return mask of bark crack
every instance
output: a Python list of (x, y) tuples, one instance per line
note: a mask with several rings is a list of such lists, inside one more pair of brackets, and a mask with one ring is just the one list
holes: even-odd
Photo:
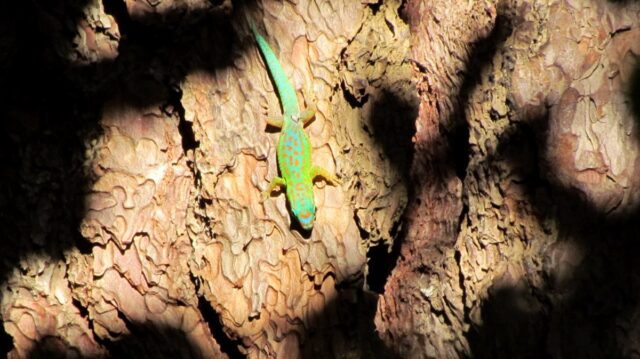
[(207, 323), (212, 334), (220, 346), (220, 350), (224, 353), (228, 355), (230, 359), (242, 358), (246, 358), (246, 355), (242, 354), (239, 349), (242, 343), (239, 339), (234, 339), (224, 331), (225, 327), (221, 320), (219, 314), (215, 311), (207, 300), (200, 296), (198, 298), (198, 308), (204, 319)]
[[(178, 130), (181, 136), (182, 142), (182, 146), (185, 156), (189, 150), (195, 150), (199, 145), (199, 141), (196, 140), (192, 125), (185, 117), (185, 110), (181, 102), (182, 96), (182, 92), (179, 86), (168, 84), (169, 89), (168, 94), (168, 99), (167, 103), (163, 109), (163, 111), (169, 114), (174, 113), (178, 116), (179, 121), (178, 126)], [(196, 173), (192, 167), (192, 172)]]

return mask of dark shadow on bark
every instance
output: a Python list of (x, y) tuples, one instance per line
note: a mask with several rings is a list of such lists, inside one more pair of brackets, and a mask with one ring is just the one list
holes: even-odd
[(224, 327), (221, 321), (219, 314), (213, 309), (208, 301), (203, 297), (198, 297), (198, 308), (203, 317), (208, 324), (211, 332), (213, 336), (217, 341), (220, 346), (222, 352), (228, 355), (230, 359), (236, 359), (245, 358), (246, 356), (240, 352), (241, 341), (234, 338), (224, 331)]
[(625, 92), (625, 96), (633, 117), (635, 121), (635, 127), (636, 137), (640, 140), (640, 57), (636, 57), (636, 64), (629, 80), (629, 85)]
[(12, 336), (7, 333), (3, 328), (1, 331), (0, 329), (0, 353), (4, 354), (5, 356), (12, 350), (13, 346), (13, 340)]
[[(150, 324), (127, 326), (131, 333), (123, 336), (113, 341), (103, 341), (102, 343), (110, 358), (131, 358), (150, 359), (197, 358), (204, 358), (203, 354), (196, 344), (192, 343), (182, 330), (165, 326), (159, 326)], [(46, 337), (35, 344), (34, 349), (25, 356), (29, 359), (47, 359), (77, 357), (88, 359), (96, 359), (103, 357), (100, 355), (88, 355), (83, 356), (75, 349), (70, 348), (64, 341), (56, 337)]]
[[(192, 70), (212, 71), (229, 66), (252, 42), (240, 40), (233, 23), (244, 24), (244, 12), (254, 12), (252, 1), (245, 2), (232, 13), (222, 7), (186, 13), (178, 10), (162, 15), (150, 15), (146, 18), (130, 19), (122, 0), (104, 0), (105, 10), (115, 17), (120, 27), (121, 37), (117, 58), (87, 65), (74, 65), (68, 58), (74, 51), (73, 40), (87, 0), (30, 0), (14, 2), (0, 12), (0, 150), (0, 250), (3, 254), (0, 264), (0, 283), (5, 284), (12, 271), (20, 272), (19, 261), (33, 254), (42, 254), (55, 260), (62, 259), (66, 250), (75, 247), (84, 253), (91, 253), (92, 246), (79, 234), (79, 224), (85, 213), (84, 198), (93, 180), (87, 174), (83, 165), (87, 144), (99, 137), (102, 131), (99, 122), (104, 105), (114, 98), (119, 98), (132, 108), (157, 104), (179, 111), (180, 94), (177, 86)], [(180, 134), (188, 136), (192, 132), (181, 113)], [(11, 339), (0, 341), (0, 354), (11, 350)], [(182, 140), (186, 150), (196, 145), (192, 136)], [(215, 7), (220, 1), (211, 1)]]
[[(482, 303), (482, 326), (471, 328), (468, 337), (474, 357), (499, 358), (578, 357), (610, 357), (617, 358), (633, 356), (637, 343), (632, 334), (640, 302), (640, 264), (637, 254), (640, 249), (639, 233), (640, 211), (637, 206), (626, 212), (604, 212), (596, 208), (579, 189), (564, 187), (555, 180), (555, 170), (547, 160), (549, 120), (546, 113), (542, 117), (518, 123), (501, 138), (498, 151), (489, 161), (506, 162), (510, 171), (518, 173), (519, 183), (526, 188), (524, 202), (534, 205), (535, 214), (545, 230), (558, 229), (557, 242), (545, 249), (540, 266), (533, 265), (516, 286), (489, 289), (489, 298)], [(542, 286), (531, 282), (540, 276), (544, 281)]]
[(489, 295), (482, 305), (482, 329), (473, 333), (469, 338), (472, 348), (472, 358), (546, 358), (551, 357), (546, 350), (546, 337), (539, 334), (546, 332), (548, 326), (544, 312), (544, 308), (535, 296), (528, 292), (526, 286), (521, 286), (489, 289)]
[(415, 95), (409, 96), (396, 93), (390, 89), (383, 88), (377, 96), (375, 96), (371, 111), (371, 118), (367, 123), (372, 126), (372, 135), (383, 150), (385, 155), (390, 161), (408, 186), (409, 169), (413, 158), (413, 147), (412, 138), (415, 134), (416, 130), (415, 123), (418, 113), (419, 101)]
[(385, 242), (369, 248), (367, 252), (368, 264), (368, 271), (366, 279), (367, 288), (379, 294), (384, 293), (384, 287), (391, 272), (395, 266), (400, 254), (400, 246), (405, 234), (402, 231), (395, 237), (391, 249)]
[[(414, 149), (412, 139), (416, 132), (415, 123), (418, 113), (419, 101), (412, 91), (410, 95), (398, 93), (385, 87), (375, 96), (368, 96), (369, 101), (373, 101), (370, 111), (371, 117), (364, 122), (364, 126), (371, 125), (370, 133), (380, 146), (385, 156), (400, 176), (410, 199), (413, 195), (410, 184), (409, 170), (413, 159)], [(390, 249), (384, 242), (368, 249), (367, 256), (369, 260), (368, 264), (367, 287), (378, 293), (382, 293), (387, 279), (396, 262), (400, 252), (400, 247), (405, 234), (402, 230), (402, 218), (392, 229), (390, 234), (395, 238)], [(363, 237), (367, 237), (368, 233), (363, 233)], [(412, 86), (408, 82), (407, 86)]]
[[(196, 70), (213, 71), (230, 65), (243, 48), (232, 27), (233, 17), (224, 14), (191, 12), (188, 18), (179, 12), (167, 14), (164, 18), (174, 21), (145, 23), (128, 19), (121, 9), (124, 4), (114, 0), (108, 2), (107, 9), (114, 9), (114, 15), (124, 24), (118, 57), (114, 60), (83, 66), (71, 65), (58, 50), (53, 44), (68, 43), (70, 50), (76, 24), (68, 25), (68, 20), (78, 20), (86, 1), (31, 1), (19, 2), (11, 11), (3, 11), (1, 43), (4, 55), (0, 60), (0, 115), (2, 122), (0, 159), (3, 163), (0, 197), (1, 235), (6, 254), (0, 280), (4, 281), (6, 272), (15, 266), (18, 257), (30, 251), (41, 251), (58, 257), (65, 248), (76, 245), (85, 246), (78, 232), (78, 224), (84, 212), (82, 200), (91, 180), (83, 172), (85, 144), (100, 135), (101, 129), (98, 124), (105, 102), (117, 97), (133, 108), (155, 104), (173, 105), (181, 99), (176, 86), (189, 72)], [(185, 144), (193, 147), (192, 137)]]
[(471, 95), (480, 83), (484, 71), (491, 66), (493, 57), (499, 52), (510, 35), (513, 28), (512, 20), (499, 12), (495, 20), (495, 25), (487, 37), (480, 39), (473, 44), (468, 58), (466, 71), (458, 95), (454, 101), (456, 105), (448, 120), (441, 122), (441, 129), (450, 147), (450, 152), (447, 156), (446, 164), (455, 168), (456, 175), (462, 180), (466, 177), (471, 151), (469, 140), (470, 130), (465, 110), (468, 106)]
[[(375, 330), (374, 319), (377, 303), (377, 295), (354, 289), (338, 290), (338, 297), (327, 301), (321, 311), (309, 316), (309, 326), (305, 337), (301, 337), (299, 333), (293, 332), (283, 334), (297, 335), (300, 343), (301, 358), (342, 358), (351, 357), (395, 359), (400, 357), (384, 346)], [(179, 329), (151, 324), (142, 324), (127, 322), (127, 328), (130, 333), (115, 340), (104, 340), (100, 342), (112, 358), (147, 358), (152, 359), (201, 358), (202, 354), (197, 346), (189, 340), (183, 331)], [(58, 358), (66, 358), (69, 346), (57, 337), (47, 337), (37, 343), (27, 357), (31, 359)], [(246, 357), (235, 348), (228, 348), (222, 351), (234, 359)], [(284, 328), (291, 325), (285, 323), (288, 318), (272, 318), (273, 321)], [(271, 349), (266, 347), (260, 349), (275, 355)]]
[[(446, 176), (456, 176), (462, 180), (467, 176), (470, 152), (468, 120), (465, 111), (472, 94), (479, 84), (484, 71), (491, 63), (494, 56), (501, 48), (511, 32), (511, 24), (504, 16), (498, 15), (493, 30), (485, 37), (479, 39), (471, 45), (469, 55), (465, 56), (467, 65), (462, 77), (462, 83), (457, 94), (451, 99), (454, 107), (449, 115), (440, 121), (439, 136), (434, 136), (434, 141), (430, 143), (418, 143), (417, 151), (413, 157), (413, 167), (421, 170), (418, 174), (429, 176), (429, 178), (412, 178), (410, 190), (410, 205), (407, 209), (412, 210), (411, 203), (416, 207), (429, 205), (417, 202), (412, 195), (424, 190), (434, 193), (449, 190), (446, 186), (450, 179)], [(442, 234), (444, 238), (435, 238), (428, 240), (418, 238), (411, 244), (410, 251), (421, 253), (413, 258), (415, 262), (406, 264), (414, 274), (439, 274), (444, 248), (454, 245), (457, 233), (447, 228)], [(450, 226), (459, 226), (467, 210), (467, 206), (461, 204), (453, 208), (451, 217), (437, 218), (443, 222), (451, 221)], [(407, 354), (404, 347), (408, 343), (402, 338), (397, 338), (391, 347), (401, 358)], [(405, 238), (403, 232), (393, 245), (400, 244)], [(454, 198), (437, 198), (442, 202), (447, 201), (456, 202)], [(425, 303), (420, 300), (415, 300), (413, 306)], [(438, 93), (434, 89), (433, 97), (438, 101)], [(411, 306), (411, 303), (405, 302), (397, 305)], [(424, 76), (429, 76), (428, 69), (424, 69)], [(433, 107), (437, 110), (441, 108), (437, 104)], [(409, 272), (408, 280), (414, 279)], [(419, 340), (414, 338), (411, 345)], [(397, 257), (392, 261), (395, 264)], [(412, 336), (413, 332), (406, 335)]]
[[(440, 128), (444, 142), (425, 144), (420, 157), (425, 159), (429, 163), (418, 163), (414, 166), (422, 166), (435, 176), (430, 181), (434, 187), (443, 186), (447, 179), (442, 177), (440, 184), (432, 181), (446, 172), (445, 168), (454, 167), (456, 175), (461, 179), (465, 178), (469, 159), (469, 128), (464, 110), (471, 93), (479, 83), (483, 68), (490, 65), (491, 59), (510, 34), (511, 29), (506, 18), (499, 15), (496, 20), (496, 24), (488, 36), (477, 41), (472, 45), (468, 58), (468, 65), (458, 95), (454, 101), (454, 108), (448, 119), (440, 123), (445, 123)], [(415, 123), (418, 113), (419, 103), (409, 102), (389, 91), (384, 91), (382, 96), (374, 105), (371, 122), (374, 137), (404, 179), (407, 187), (409, 203), (406, 210), (410, 210), (411, 204), (425, 179), (410, 179), (410, 168), (415, 156), (412, 138), (416, 133)], [(370, 273), (367, 279), (372, 290), (382, 293), (387, 280), (400, 255), (400, 249), (407, 233), (400, 229), (390, 251), (384, 246), (370, 248), (368, 252)], [(462, 214), (467, 210), (465, 205)]]
[[(547, 336), (549, 325), (549, 305), (543, 294), (532, 292), (526, 277), (517, 280), (515, 285), (494, 284), (488, 291), (488, 296), (481, 304), (481, 326), (472, 325), (466, 335), (471, 349), (471, 356), (475, 358), (545, 358), (550, 356), (547, 350)], [(525, 191), (521, 200), (524, 208), (531, 203), (535, 203), (535, 216), (540, 223), (544, 223), (555, 214), (549, 201), (548, 182), (541, 174), (540, 164), (544, 155), (538, 145), (538, 140), (544, 139), (549, 119), (545, 116), (525, 122), (514, 123), (498, 140), (498, 147), (481, 166), (490, 171), (503, 171), (506, 163), (510, 177), (517, 181), (516, 185), (524, 187)], [(503, 281), (496, 277), (493, 283), (513, 283), (513, 278)]]
[[(59, 41), (71, 42), (75, 34), (75, 26), (87, 1), (79, 0), (74, 2), (54, 1), (20, 2), (15, 13), (3, 12), (14, 21), (0, 21), (7, 30), (0, 33), (0, 40), (11, 44), (0, 60), (0, 116), (3, 120), (0, 135), (2, 170), (0, 181), (0, 250), (4, 253), (0, 273), (0, 282), (5, 283), (9, 274), (18, 267), (20, 259), (35, 253), (42, 253), (55, 259), (62, 259), (65, 251), (75, 246), (88, 255), (93, 247), (79, 233), (79, 224), (85, 212), (84, 199), (92, 180), (84, 171), (86, 143), (100, 136), (102, 130), (99, 124), (102, 109), (110, 99), (119, 98), (129, 106), (138, 107), (165, 103), (179, 112), (180, 95), (177, 85), (193, 70), (212, 71), (231, 65), (235, 56), (245, 50), (242, 46), (253, 42), (239, 41), (232, 23), (244, 21), (241, 14), (252, 7), (249, 1), (229, 16), (225, 13), (170, 13), (163, 17), (150, 15), (147, 19), (131, 19), (121, 0), (104, 0), (105, 10), (117, 19), (122, 38), (117, 59), (83, 66), (71, 65), (53, 46)], [(309, 354), (331, 352), (340, 354), (358, 346), (371, 357), (394, 358), (378, 338), (373, 321), (377, 300), (371, 295), (357, 290), (354, 295), (331, 302), (312, 320), (316, 323), (302, 347), (302, 351)], [(97, 338), (112, 357), (184, 358), (199, 357), (200, 353), (180, 330), (152, 325), (127, 323), (131, 334), (114, 341)], [(385, 137), (384, 147), (404, 174), (410, 162), (414, 115), (409, 112), (415, 109), (386, 93), (378, 110), (394, 116), (390, 118), (375, 117), (380, 136), (388, 136), (387, 130), (402, 140), (396, 145)], [(207, 311), (208, 304), (202, 302), (200, 308), (222, 350), (232, 358), (244, 357), (238, 349), (239, 343), (222, 331), (217, 315), (213, 310)], [(45, 337), (27, 357), (34, 358), (66, 357), (67, 344), (55, 337)], [(183, 119), (179, 127), (185, 149), (197, 147), (191, 127)], [(4, 332), (1, 351), (7, 353), (12, 347), (11, 337)], [(399, 116), (412, 122), (397, 126), (389, 121)], [(337, 337), (335, 323), (347, 323), (340, 326)], [(68, 11), (76, 12), (78, 16), (68, 17)], [(70, 27), (61, 23), (70, 19)]]
[(345, 358), (350, 357), (373, 358), (387, 358), (391, 359), (400, 358), (391, 349), (386, 347), (375, 330), (374, 320), (378, 298), (377, 294), (356, 289), (338, 289), (338, 297), (326, 302), (321, 312), (312, 314), (309, 319), (310, 326), (304, 342), (300, 347), (301, 358)]
[[(557, 170), (548, 159), (550, 127), (548, 109), (538, 109), (541, 114), (515, 123), (499, 140), (499, 147), (484, 166), (491, 168), (494, 161), (503, 165), (499, 169), (517, 173), (517, 184), (525, 188), (522, 208), (527, 208), (533, 203), (534, 213), (546, 234), (556, 237), (557, 241), (548, 247), (540, 257), (525, 259), (525, 276), (514, 285), (489, 288), (488, 298), (482, 302), (482, 325), (470, 329), (468, 336), (472, 357), (485, 358), (593, 357), (624, 358), (638, 356), (637, 317), (640, 307), (640, 262), (637, 254), (640, 249), (640, 209), (637, 203), (623, 210), (612, 205), (613, 210), (603, 210), (596, 207), (580, 189), (563, 185), (557, 179)], [(626, 105), (635, 119), (636, 139), (640, 141), (640, 64), (637, 64), (629, 79), (622, 80), (630, 85), (624, 89)], [(624, 5), (635, 4), (636, 0), (607, 0)]]

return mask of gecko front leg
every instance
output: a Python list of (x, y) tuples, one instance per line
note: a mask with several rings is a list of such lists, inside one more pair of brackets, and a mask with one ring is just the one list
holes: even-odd
[(318, 166), (313, 166), (311, 170), (311, 176), (312, 180), (314, 180), (318, 178), (321, 178), (330, 183), (334, 185), (338, 185), (342, 183), (341, 182), (336, 175), (330, 173), (330, 172), (323, 168)]
[(281, 177), (275, 176), (270, 182), (266, 190), (262, 192), (262, 202), (269, 198), (269, 197), (276, 187), (285, 187), (286, 185), (286, 181)]
[(317, 109), (315, 105), (316, 104), (310, 104), (305, 110), (300, 113), (299, 117), (303, 124), (307, 125), (310, 121), (315, 116)]

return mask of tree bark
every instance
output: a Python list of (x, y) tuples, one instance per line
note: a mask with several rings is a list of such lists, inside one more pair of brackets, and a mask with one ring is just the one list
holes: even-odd
[(387, 345), (393, 345), (403, 357), (609, 357), (637, 356), (635, 301), (638, 285), (633, 249), (638, 239), (638, 94), (640, 35), (638, 2), (574, 1), (530, 1), (477, 2), (472, 6), (453, 9), (448, 2), (409, 1), (404, 9), (412, 34), (412, 50), (421, 97), (415, 158), (411, 169), (418, 194), (407, 211), (408, 229), (401, 247), (401, 256), (385, 288), (376, 316), (377, 327)]
[[(638, 353), (636, 245), (639, 197), (640, 2), (599, 0), (499, 1), (321, 1), (275, 2), (104, 0), (44, 1), (24, 2), (0, 21), (0, 67), (2, 134), (0, 212), (3, 258), (0, 308), (5, 334), (0, 342), (10, 357), (252, 357), (436, 357), (634, 356)], [(275, 147), (279, 134), (266, 128), (266, 117), (280, 114), (280, 103), (246, 23), (253, 18), (280, 60), (303, 106), (315, 104), (319, 112), (306, 130), (314, 147), (313, 162), (342, 177), (340, 186), (318, 183), (313, 191), (318, 212), (313, 232), (305, 234), (292, 219), (283, 194), (261, 202), (261, 192), (276, 173)]]

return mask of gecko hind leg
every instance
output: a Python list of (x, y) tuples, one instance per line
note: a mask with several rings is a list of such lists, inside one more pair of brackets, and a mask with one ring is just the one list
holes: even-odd
[(285, 187), (286, 185), (286, 181), (281, 177), (277, 177), (276, 175), (270, 182), (266, 190), (262, 192), (262, 202), (269, 198), (269, 197), (276, 187)]
[(311, 170), (311, 177), (314, 181), (317, 178), (322, 178), (326, 180), (328, 182), (334, 185), (339, 185), (342, 183), (341, 182), (336, 175), (332, 174), (325, 169), (321, 167), (317, 166), (313, 166)]

